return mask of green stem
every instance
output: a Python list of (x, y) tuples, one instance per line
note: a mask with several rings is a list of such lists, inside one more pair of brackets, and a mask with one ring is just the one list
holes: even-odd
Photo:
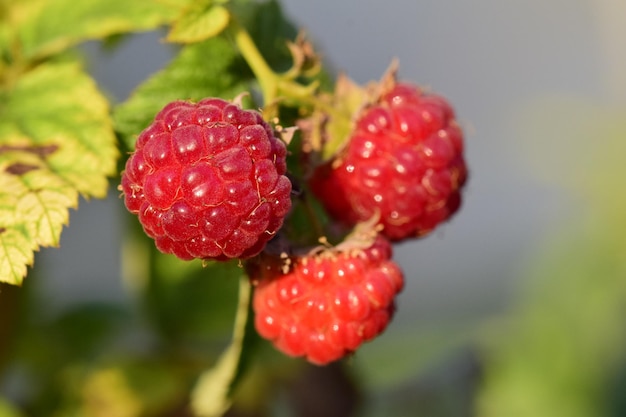
[(246, 332), (246, 327), (249, 316), (249, 310), (252, 292), (252, 286), (249, 277), (244, 274), (240, 277), (239, 286), (239, 294), (237, 310), (234, 323), (233, 336), (233, 343), (241, 345), (244, 339)]
[(318, 95), (314, 95), (309, 92), (306, 94), (298, 95), (298, 99), (303, 103), (311, 106), (317, 109), (323, 110), (325, 114), (330, 115), (336, 118), (345, 118), (350, 119), (351, 115), (341, 111), (330, 103), (320, 99)]
[(245, 359), (251, 344), (248, 336), (253, 333), (250, 320), (252, 287), (248, 277), (244, 274), (240, 279), (239, 288), (239, 298), (231, 343), (218, 359), (214, 366), (202, 373), (191, 395), (191, 405), (194, 415), (198, 417), (215, 417), (222, 416), (230, 407), (232, 403), (232, 394), (248, 364)]
[(260, 52), (247, 30), (234, 20), (231, 23), (231, 28), (236, 45), (253, 72), (258, 81), (261, 88), (265, 104), (273, 102), (276, 98), (278, 93), (278, 76), (270, 67)]
[(279, 74), (273, 71), (258, 49), (254, 41), (246, 29), (233, 19), (230, 25), (230, 29), (234, 40), (240, 52), (251, 69), (259, 83), (263, 96), (265, 106), (273, 103), (279, 98), (283, 98), (293, 100), (300, 104), (305, 104), (317, 109), (322, 109), (328, 114), (335, 116), (342, 117), (347, 116), (342, 114), (331, 104), (321, 100), (315, 92), (318, 86), (317, 81), (310, 85), (303, 85), (293, 80), (293, 76)]

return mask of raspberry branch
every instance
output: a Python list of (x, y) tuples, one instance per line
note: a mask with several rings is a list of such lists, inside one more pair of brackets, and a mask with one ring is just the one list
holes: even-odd
[[(305, 106), (321, 109), (330, 114), (340, 114), (332, 104), (320, 99), (315, 93), (319, 86), (318, 82), (314, 81), (307, 85), (301, 84), (295, 80), (300, 74), (299, 66), (296, 62), (293, 68), (282, 74), (273, 71), (261, 53), (247, 30), (232, 18), (229, 29), (240, 52), (252, 70), (260, 86), (266, 110), (272, 111), (274, 104), (280, 100), (292, 101), (299, 106)], [(294, 57), (294, 61), (300, 60)]]
[(196, 417), (213, 417), (223, 415), (230, 407), (232, 403), (232, 394), (245, 370), (246, 361), (244, 359), (253, 345), (249, 339), (254, 336), (253, 323), (249, 318), (251, 314), (252, 289), (248, 276), (244, 274), (239, 281), (239, 296), (231, 343), (221, 355), (214, 366), (203, 373), (198, 380), (191, 394), (191, 406)]

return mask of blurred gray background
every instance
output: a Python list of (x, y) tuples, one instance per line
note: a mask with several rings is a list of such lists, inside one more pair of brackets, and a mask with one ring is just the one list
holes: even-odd
[[(388, 333), (420, 332), (435, 328), (461, 329), (478, 321), (496, 317), (514, 303), (521, 269), (538, 248), (539, 243), (561, 218), (575, 215), (576, 203), (564, 188), (540, 180), (534, 173), (533, 153), (542, 151), (523, 135), (524, 114), (545, 99), (564, 97), (609, 105), (626, 104), (626, 24), (626, 3), (622, 0), (449, 0), (429, 1), (395, 0), (384, 1), (364, 0), (287, 0), (282, 3), (287, 14), (305, 29), (335, 70), (344, 70), (359, 83), (379, 78), (393, 57), (400, 58), (400, 77), (424, 85), (450, 99), (465, 130), (470, 177), (461, 211), (438, 231), (427, 238), (397, 246), (396, 258), (406, 271), (407, 286), (399, 301), (399, 311)], [(60, 249), (45, 249), (36, 256), (36, 266), (46, 271), (42, 289), (56, 309), (84, 301), (98, 300), (131, 303), (119, 270), (122, 231), (118, 216), (122, 202), (114, 189), (105, 201), (81, 201), (79, 210), (71, 213), (70, 226), (63, 232)], [(167, 62), (171, 52), (157, 34), (134, 36), (112, 55), (94, 44), (86, 47), (91, 69), (103, 89), (121, 102), (141, 80)], [(571, 147), (586, 147), (587, 143), (572, 143)]]

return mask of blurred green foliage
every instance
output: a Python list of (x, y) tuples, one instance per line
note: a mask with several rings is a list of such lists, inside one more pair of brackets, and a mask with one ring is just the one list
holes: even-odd
[(511, 315), (489, 329), (485, 344), (486, 371), (484, 388), (480, 394), (479, 417), (510, 416), (591, 417), (624, 415), (624, 374), (626, 366), (626, 233), (626, 195), (622, 192), (626, 183), (626, 166), (622, 160), (626, 152), (626, 121), (624, 109), (603, 107), (585, 101), (550, 99), (530, 106), (521, 123), (522, 132), (531, 144), (528, 165), (536, 167), (539, 180), (571, 190), (572, 216), (565, 217), (540, 246), (524, 277), (524, 288)]

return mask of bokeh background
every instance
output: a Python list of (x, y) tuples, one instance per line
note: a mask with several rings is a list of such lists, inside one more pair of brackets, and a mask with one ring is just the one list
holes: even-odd
[[(616, 317), (626, 318), (624, 290), (626, 286), (625, 247), (619, 235), (626, 229), (618, 221), (625, 198), (626, 42), (626, 3), (621, 0), (442, 0), (435, 2), (404, 0), (375, 1), (369, 0), (282, 0), (286, 14), (306, 31), (335, 71), (344, 71), (359, 83), (379, 78), (393, 57), (400, 59), (400, 77), (421, 84), (449, 98), (466, 133), (467, 159), (471, 173), (461, 211), (448, 223), (428, 238), (397, 246), (395, 256), (406, 272), (407, 283), (395, 320), (385, 335), (362, 349), (353, 366), (370, 393), (363, 415), (461, 416), (474, 414), (501, 416), (545, 416), (626, 415), (615, 396), (604, 397), (597, 392), (623, 388), (605, 370), (626, 359), (617, 347), (626, 345)], [(46, 249), (37, 255), (35, 266), (46, 273), (34, 285), (52, 315), (83, 302), (101, 301), (132, 305), (133, 300), (121, 269), (121, 241), (126, 227), (121, 221), (122, 202), (114, 189), (106, 201), (82, 201), (61, 238), (61, 249)], [(162, 33), (134, 35), (112, 52), (95, 43), (84, 46), (90, 70), (115, 101), (123, 101), (137, 84), (164, 65), (175, 51), (161, 41)], [(569, 368), (581, 363), (603, 364), (611, 356), (604, 369), (595, 368), (581, 376)], [(578, 349), (572, 344), (590, 337), (599, 345)], [(540, 369), (560, 375), (551, 388)], [(558, 321), (542, 331), (542, 323), (549, 319)], [(575, 394), (591, 400), (581, 405)], [(589, 304), (587, 295), (597, 295)]]

